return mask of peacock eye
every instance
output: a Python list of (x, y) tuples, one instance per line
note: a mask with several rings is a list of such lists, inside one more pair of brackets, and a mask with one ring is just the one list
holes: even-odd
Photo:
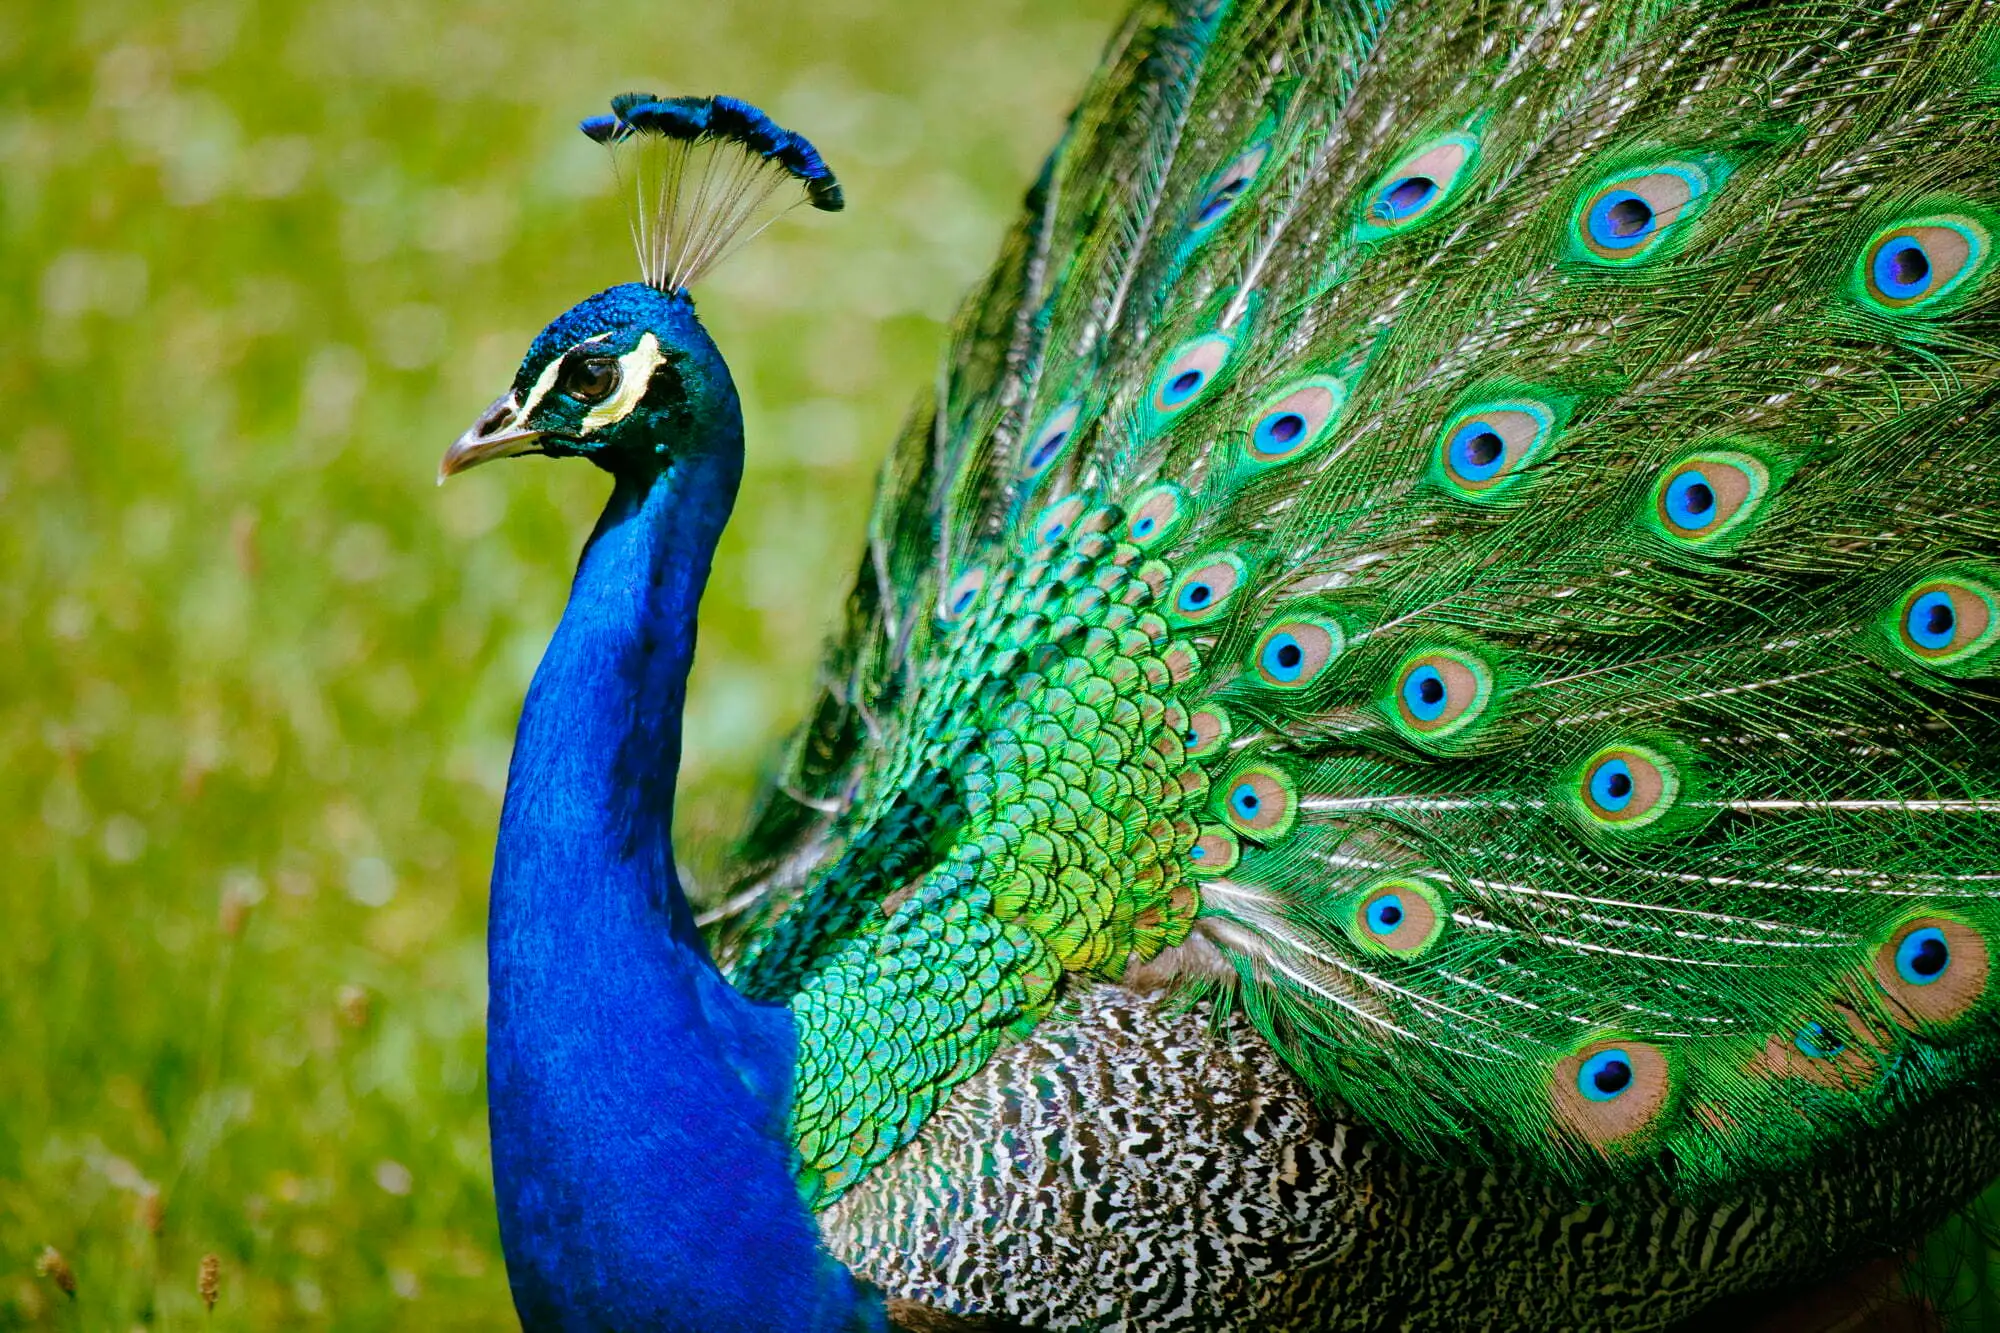
[(1865, 249), (1860, 265), (1861, 288), (1875, 304), (1892, 311), (1912, 311), (1932, 305), (1961, 287), (1985, 266), (1989, 245), (1988, 230), (1970, 218), (1947, 216), (1915, 220), (1877, 234)]
[(1366, 951), (1377, 954), (1412, 955), (1422, 952), (1438, 939), (1449, 917), (1444, 898), (1436, 888), (1421, 879), (1404, 877), (1386, 880), (1369, 889), (1352, 908), (1342, 923), (1351, 940)]
[(1848, 1049), (1848, 1043), (1824, 1025), (1816, 1021), (1811, 1021), (1800, 1027), (1793, 1037), (1793, 1043), (1796, 1049), (1811, 1058), (1820, 1060), (1833, 1059)]
[(1659, 820), (1672, 809), (1680, 789), (1680, 777), (1673, 764), (1661, 755), (1639, 746), (1612, 746), (1593, 755), (1581, 769), (1578, 794), (1585, 814), (1600, 828), (1639, 828)]
[(1901, 941), (1894, 956), (1900, 979), (1912, 985), (1930, 985), (1943, 976), (1951, 961), (1949, 945), (1941, 929), (1930, 927), (1910, 932)]
[(947, 622), (955, 621), (966, 614), (977, 604), (986, 580), (985, 570), (975, 568), (960, 575), (941, 595), (939, 606), (939, 618)]
[(1316, 377), (1292, 384), (1265, 401), (1252, 425), (1246, 453), (1252, 463), (1262, 466), (1292, 460), (1322, 441), (1327, 433), (1326, 428), (1345, 400), (1345, 388), (1338, 380)]
[(1478, 140), (1470, 133), (1454, 132), (1409, 154), (1378, 181), (1366, 200), (1363, 225), (1377, 233), (1401, 231), (1433, 215), (1454, 194), (1477, 152)]
[(1302, 689), (1312, 685), (1344, 647), (1345, 637), (1340, 625), (1328, 619), (1314, 618), (1282, 621), (1267, 628), (1252, 651), (1252, 662), (1264, 683), (1283, 689)]
[(1149, 400), (1157, 423), (1162, 426), (1195, 403), (1214, 383), (1224, 368), (1231, 351), (1231, 341), (1226, 335), (1210, 334), (1195, 339), (1179, 347), (1157, 373)]
[(1238, 834), (1262, 842), (1273, 842), (1289, 832), (1296, 817), (1296, 788), (1291, 778), (1281, 770), (1270, 765), (1257, 764), (1238, 771), (1237, 775), (1214, 788), (1222, 798), (1221, 816)]
[(582, 402), (597, 403), (607, 398), (618, 388), (621, 378), (621, 370), (617, 359), (605, 357), (590, 357), (570, 361), (565, 364), (559, 386), (562, 392)]
[(1893, 606), (1889, 619), (1896, 645), (1912, 657), (1951, 675), (1980, 670), (2000, 639), (2000, 594), (1987, 582), (1949, 575), (1928, 579), (1911, 588)]
[(1216, 178), (1198, 206), (1191, 230), (1199, 232), (1211, 227), (1235, 207), (1255, 179), (1269, 151), (1269, 144), (1261, 144), (1251, 148), (1228, 164)]
[(1715, 540), (1749, 522), (1771, 489), (1771, 472), (1761, 461), (1748, 455), (1725, 452), (1706, 452), (1687, 457), (1663, 470), (1654, 486), (1652, 509), (1656, 531), (1689, 549), (1715, 545)]
[(1578, 1091), (1590, 1101), (1610, 1101), (1623, 1095), (1631, 1088), (1633, 1081), (1632, 1059), (1625, 1050), (1615, 1048), (1598, 1052), (1580, 1064), (1576, 1080)]
[(1493, 671), (1480, 656), (1456, 649), (1440, 648), (1407, 658), (1396, 675), (1390, 697), (1392, 719), (1405, 734), (1422, 743), (1439, 743), (1475, 728), (1487, 711), (1493, 695)]
[(1182, 738), (1186, 756), (1191, 759), (1201, 759), (1213, 754), (1227, 744), (1232, 734), (1232, 723), (1226, 711), (1219, 705), (1210, 704), (1199, 709), (1186, 718), (1186, 729)]
[(1675, 1076), (1661, 1048), (1645, 1043), (1614, 1038), (1589, 1042), (1557, 1065), (1551, 1093), (1556, 1114), (1563, 1126), (1600, 1150), (1649, 1132), (1666, 1109), (1675, 1088)]
[(1633, 262), (1653, 252), (1678, 223), (1688, 223), (1700, 212), (1713, 185), (1708, 174), (1692, 163), (1668, 163), (1647, 172), (1619, 177), (1601, 186), (1581, 205), (1575, 225), (1585, 257), (1597, 263), (1614, 264)]
[(1130, 504), (1126, 535), (1135, 544), (1142, 548), (1148, 548), (1159, 544), (1179, 529), (1187, 510), (1184, 491), (1174, 483), (1164, 483), (1153, 487), (1133, 498)]
[(1073, 436), (1080, 413), (1080, 404), (1072, 402), (1065, 405), (1049, 417), (1031, 439), (1026, 454), (1027, 467), (1032, 472), (1038, 472), (1047, 467), (1063, 449)]
[(1243, 562), (1226, 553), (1204, 561), (1179, 577), (1169, 594), (1170, 614), (1187, 623), (1197, 623), (1213, 619), (1223, 611), (1246, 578)]
[(1439, 445), (1439, 464), (1445, 480), (1460, 494), (1475, 499), (1487, 492), (1496, 493), (1544, 452), (1556, 430), (1557, 414), (1549, 405), (1529, 400), (1510, 400), (1479, 405), (1450, 419)]
[(1874, 979), (1894, 1003), (1889, 1016), (1901, 1026), (1921, 1028), (1951, 1024), (1988, 1005), (1992, 959), (1986, 936), (1967, 921), (1941, 914), (1904, 922), (1877, 949), (1873, 969)]

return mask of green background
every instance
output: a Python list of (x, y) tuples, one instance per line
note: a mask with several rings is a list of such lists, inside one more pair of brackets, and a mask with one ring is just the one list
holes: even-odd
[[(793, 213), (698, 293), (747, 400), (750, 473), (707, 600), (689, 720), (681, 841), (694, 868), (713, 867), (779, 737), (800, 718), (816, 656), (855, 564), (875, 463), (937, 361), (944, 320), (986, 264), (1114, 22), (1121, 0), (784, 0), (759, 4), (558, 0), (27, 4), (0, 2), (0, 1091), (0, 1328), (209, 1328), (195, 1292), (200, 1255), (221, 1256), (216, 1328), (492, 1328), (510, 1319), (489, 1194), (481, 1067), (485, 881), (514, 716), (606, 482), (585, 465), (523, 461), (432, 486), (441, 450), (506, 383), (533, 333), (577, 298), (637, 274), (605, 157), (572, 128), (615, 91), (733, 92), (814, 138), (847, 187), (845, 214)], [(52, 1243), (78, 1275), (73, 1305), (33, 1265)]]

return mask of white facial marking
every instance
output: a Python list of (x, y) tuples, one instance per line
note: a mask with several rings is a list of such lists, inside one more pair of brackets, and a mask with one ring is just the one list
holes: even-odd
[(665, 358), (653, 333), (644, 332), (635, 347), (619, 360), (621, 374), (617, 390), (610, 397), (590, 410), (579, 425), (581, 433), (586, 434), (623, 420), (635, 409), (647, 390), (653, 373)]
[(607, 332), (582, 340), (551, 360), (540, 374), (518, 416), (518, 420), (525, 422), (529, 420), (542, 401), (553, 388), (556, 378), (569, 355), (578, 349), (603, 340), (611, 335)]
[(524, 422), (530, 419), (547, 393), (551, 390), (565, 358), (560, 356), (551, 360), (540, 374), (520, 412), (518, 419)]

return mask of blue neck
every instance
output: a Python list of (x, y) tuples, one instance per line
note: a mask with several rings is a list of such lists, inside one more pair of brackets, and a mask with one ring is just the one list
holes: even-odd
[(788, 1011), (742, 1000), (712, 964), (677, 879), (669, 832), (697, 604), (741, 474), (741, 427), (732, 405), (727, 420), (697, 452), (681, 454), (663, 471), (620, 476), (582, 559), (565, 613), (526, 698), (509, 777), (492, 885), (488, 1054), (492, 1146), (502, 1239), (517, 1308), (527, 1330), (839, 1330), (869, 1326), (877, 1317), (843, 1268), (826, 1256), (795, 1186), (786, 1123), (796, 1040)]

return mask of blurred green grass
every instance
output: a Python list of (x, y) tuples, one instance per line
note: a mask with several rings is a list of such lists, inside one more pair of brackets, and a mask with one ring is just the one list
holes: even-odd
[[(750, 783), (806, 700), (812, 664), (856, 557), (874, 464), (938, 355), (942, 321), (985, 264), (1121, 5), (1118, 0), (773, 0), (767, 3), (453, 3), (86, 0), (73, 6), (9, 5), (0, 25), (0, 993), (0, 1328), (488, 1328), (511, 1320), (488, 1195), (481, 1060), (485, 880), (513, 719), (605, 485), (592, 468), (525, 462), (432, 488), (438, 453), (507, 380), (533, 332), (566, 305), (635, 271), (605, 161), (571, 126), (616, 90), (729, 91), (759, 102), (818, 142), (847, 185), (847, 213), (790, 217), (704, 287), (703, 314), (734, 366), (747, 403), (751, 470), (706, 606), (688, 733), (683, 825), (699, 862), (740, 818)], [(74, 1304), (33, 1271), (43, 1245), (60, 1249), (80, 1283)], [(197, 1263), (219, 1254), (222, 1298), (211, 1321), (196, 1299)]]

